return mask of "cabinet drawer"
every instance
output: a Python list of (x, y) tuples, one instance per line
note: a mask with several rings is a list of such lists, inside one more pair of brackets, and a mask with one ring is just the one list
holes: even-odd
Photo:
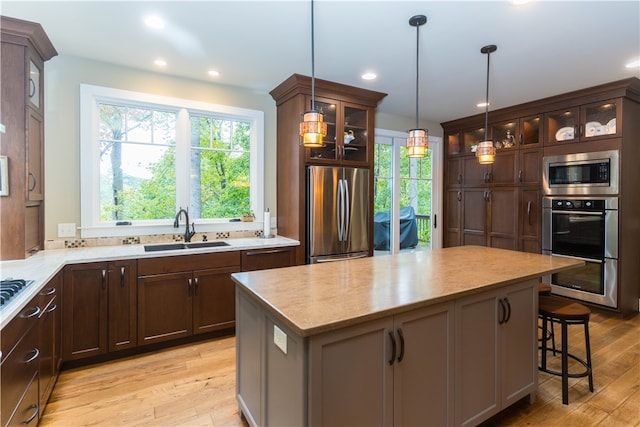
[(10, 354), (12, 350), (24, 334), (37, 323), (38, 317), (41, 312), (41, 307), (37, 305), (38, 297), (32, 298), (32, 300), (11, 322), (2, 329), (0, 335), (2, 358), (2, 362), (4, 367), (4, 361)]
[(13, 416), (7, 426), (12, 427), (36, 426), (39, 420), (38, 414), (39, 416), (40, 408), (38, 402), (38, 384), (37, 373), (33, 375), (33, 376), (22, 399), (18, 405)]
[(283, 267), (287, 267), (293, 265), (294, 252), (294, 248), (290, 247), (284, 247), (278, 248), (252, 250), (242, 251), (242, 271), (251, 271)]
[[(1, 425), (5, 426), (10, 418), (33, 377), (38, 374), (38, 360), (39, 356), (38, 343), (38, 328), (32, 327), (19, 342), (12, 353), (5, 359), (0, 368), (1, 372), (0, 384), (2, 392), (1, 407)], [(36, 405), (38, 401), (37, 391), (37, 379), (35, 388), (36, 394), (33, 401)], [(24, 421), (20, 420), (18, 424)]]
[(240, 266), (240, 251), (231, 251), (229, 252), (221, 252), (202, 254), (188, 254), (176, 256), (152, 258), (138, 259), (138, 276), (142, 276), (160, 274), (180, 272), (204, 269), (236, 266)]

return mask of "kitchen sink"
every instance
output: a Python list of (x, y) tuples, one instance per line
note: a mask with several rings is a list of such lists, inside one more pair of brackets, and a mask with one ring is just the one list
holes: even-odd
[(202, 242), (176, 243), (156, 244), (149, 245), (145, 245), (144, 248), (145, 252), (162, 251), (185, 249), (191, 249), (211, 247), (216, 247), (229, 246), (228, 242), (222, 241), (204, 241)]
[(187, 248), (195, 248), (210, 247), (214, 247), (229, 246), (228, 242), (222, 241), (205, 241), (201, 242), (190, 242), (183, 245)]

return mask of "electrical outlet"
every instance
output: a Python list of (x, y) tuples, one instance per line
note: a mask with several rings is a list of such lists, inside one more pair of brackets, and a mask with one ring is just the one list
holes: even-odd
[(76, 224), (74, 223), (60, 223), (62, 224), (58, 224), (58, 237), (75, 237), (76, 235)]
[(287, 336), (284, 331), (277, 327), (279, 326), (274, 325), (274, 342), (277, 347), (285, 354), (287, 354)]

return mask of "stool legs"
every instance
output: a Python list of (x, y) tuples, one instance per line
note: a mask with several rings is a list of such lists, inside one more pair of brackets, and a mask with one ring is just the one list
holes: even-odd
[(585, 340), (586, 352), (586, 356), (588, 368), (588, 372), (589, 388), (590, 392), (594, 391), (593, 385), (592, 364), (591, 359), (590, 342), (588, 326), (588, 322), (585, 322), (584, 326)]
[(561, 348), (562, 378), (562, 398), (563, 404), (568, 405), (568, 353), (567, 324), (565, 320), (561, 320), (562, 339)]

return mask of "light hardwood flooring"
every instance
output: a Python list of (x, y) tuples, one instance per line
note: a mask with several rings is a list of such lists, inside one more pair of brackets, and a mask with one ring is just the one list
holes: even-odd
[[(119, 425), (134, 426), (183, 426), (202, 425), (225, 426), (247, 426), (246, 422), (240, 418), (235, 398), (235, 338), (229, 337), (174, 348), (88, 367), (62, 371), (40, 424), (44, 426), (84, 426), (88, 425), (109, 426)], [(590, 331), (594, 369), (594, 393), (589, 392), (587, 378), (569, 379), (569, 405), (561, 404), (561, 378), (544, 373), (539, 373), (539, 388), (535, 403), (531, 405), (523, 400), (487, 421), (482, 426), (621, 426), (640, 426), (640, 315), (628, 320), (597, 313), (593, 313), (590, 322)], [(577, 355), (584, 355), (582, 327), (572, 325), (569, 329), (569, 348)]]

